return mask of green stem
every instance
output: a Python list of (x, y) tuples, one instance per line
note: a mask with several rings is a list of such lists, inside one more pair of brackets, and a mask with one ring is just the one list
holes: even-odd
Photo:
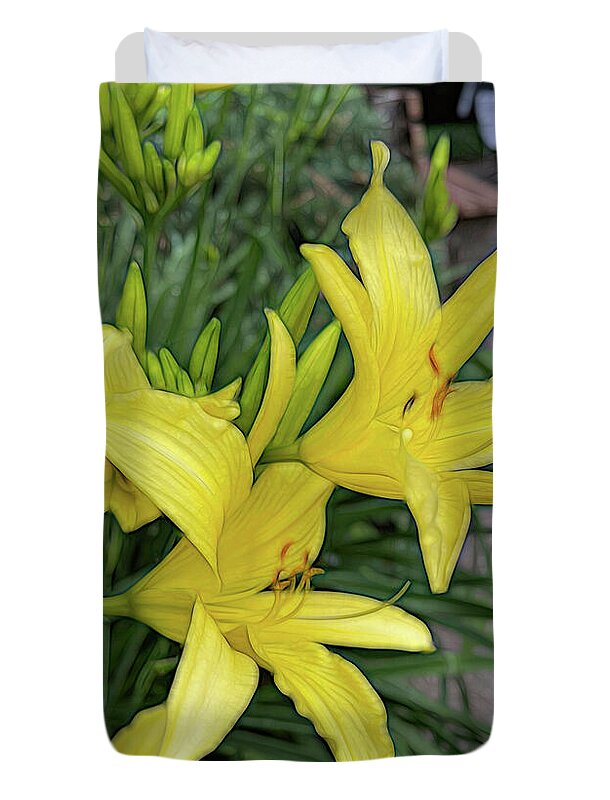
[(183, 284), (173, 316), (168, 335), (169, 341), (174, 341), (174, 338), (180, 326), (184, 321), (192, 288), (193, 280), (199, 258), (199, 252), (201, 247), (202, 235), (204, 224), (204, 212), (206, 192), (202, 192), (202, 197), (198, 214), (198, 223), (196, 237), (189, 271)]
[(160, 224), (156, 221), (145, 221), (144, 239), (143, 272), (145, 283), (149, 289), (150, 283), (156, 264), (160, 234)]

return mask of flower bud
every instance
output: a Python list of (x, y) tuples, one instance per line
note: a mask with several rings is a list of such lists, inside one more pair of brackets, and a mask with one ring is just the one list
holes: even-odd
[(130, 265), (116, 313), (116, 325), (120, 328), (126, 328), (133, 336), (133, 349), (143, 367), (147, 365), (146, 350), (147, 316), (147, 306), (145, 289), (139, 265), (134, 261)]
[(167, 348), (162, 348), (159, 352), (159, 361), (160, 361), (164, 379), (167, 389), (174, 392), (178, 392), (177, 377), (181, 368), (172, 354)]
[(155, 147), (151, 141), (144, 142), (143, 151), (146, 175), (146, 180), (152, 188), (159, 199), (162, 200), (164, 195), (164, 189), (163, 168), (159, 156)]
[(341, 331), (341, 326), (338, 320), (334, 320), (314, 339), (298, 360), (294, 388), (287, 408), (274, 436), (269, 446), (274, 447), (290, 444), (296, 440), (315, 403), (327, 376), (337, 348)]
[(171, 88), (171, 92), (169, 98), (167, 119), (165, 129), (163, 150), (166, 157), (171, 160), (176, 160), (182, 150), (187, 119), (193, 106), (194, 100), (193, 84), (173, 84)]
[(145, 170), (139, 134), (131, 109), (124, 95), (122, 88), (117, 84), (110, 84), (111, 110), (115, 134), (123, 168), (129, 177), (136, 180), (143, 180), (145, 176)]
[(164, 379), (162, 367), (159, 359), (155, 353), (148, 351), (146, 355), (147, 356), (146, 365), (146, 370), (152, 387), (156, 389), (165, 390), (167, 387)]
[(189, 364), (189, 373), (197, 389), (197, 394), (205, 394), (210, 391), (212, 384), (217, 362), (221, 324), (217, 318), (212, 318), (201, 332), (193, 348)]
[[(285, 296), (280, 306), (278, 314), (293, 338), (295, 345), (299, 344), (309, 321), (319, 290), (313, 271), (309, 267), (297, 280)], [(258, 411), (266, 384), (269, 366), (270, 348), (270, 338), (268, 333), (245, 380), (240, 402), (242, 412), (236, 423), (242, 431), (248, 432)]]
[(197, 108), (193, 107), (188, 117), (185, 136), (184, 147), (185, 154), (189, 157), (204, 150), (204, 133), (200, 115)]

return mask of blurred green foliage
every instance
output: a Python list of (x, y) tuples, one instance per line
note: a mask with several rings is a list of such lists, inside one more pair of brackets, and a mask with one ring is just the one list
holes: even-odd
[[(297, 249), (302, 242), (322, 242), (334, 248), (353, 265), (340, 225), (347, 212), (357, 203), (368, 182), (370, 168), (369, 141), (376, 138), (392, 141), (392, 120), (383, 119), (371, 106), (361, 87), (276, 85), (213, 91), (196, 96), (206, 142), (220, 140), (223, 149), (211, 177), (165, 218), (147, 271), (148, 333), (150, 349), (168, 346), (184, 368), (201, 328), (215, 315), (223, 323), (214, 389), (247, 372), (266, 334), (263, 307), (278, 308), (282, 297), (305, 267)], [(487, 740), (491, 722), (492, 625), (491, 621), (490, 509), (474, 507), (469, 538), (448, 594), (430, 595), (411, 517), (403, 504), (337, 489), (329, 504), (326, 542), (317, 564), (327, 571), (313, 581), (316, 587), (357, 592), (386, 600), (409, 578), (413, 584), (399, 604), (424, 619), (433, 631), (438, 651), (429, 655), (340, 649), (341, 653), (363, 669), (385, 702), (397, 754), (468, 752)], [(131, 720), (137, 711), (161, 702), (167, 695), (181, 649), (140, 623), (125, 619), (104, 623), (105, 713), (110, 736)], [(209, 759), (289, 758), (299, 760), (333, 760), (324, 742), (263, 673), (259, 689), (244, 716)], [(106, 179), (101, 179), (99, 197), (99, 286), (102, 320), (114, 323), (122, 288), (132, 259), (141, 263), (150, 241), (141, 219)], [(164, 558), (181, 536), (169, 521), (161, 519), (132, 534), (124, 534), (110, 513), (104, 520), (104, 594), (123, 591)], [(319, 418), (346, 386), (352, 374), (351, 355), (343, 336), (329, 376), (306, 425)], [(395, 149), (387, 177), (389, 187), (412, 213), (422, 202), (422, 191), (407, 160)], [(442, 295), (449, 293), (475, 265), (449, 265), (445, 241), (430, 243)], [(491, 375), (491, 351), (485, 342), (459, 376), (478, 379)], [(302, 350), (331, 318), (327, 305), (319, 302), (300, 346)]]

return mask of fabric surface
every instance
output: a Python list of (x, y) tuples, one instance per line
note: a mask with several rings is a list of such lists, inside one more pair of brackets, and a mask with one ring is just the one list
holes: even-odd
[(493, 708), (493, 653), (491, 555), (492, 453), (492, 332), (497, 261), (495, 238), (496, 172), (493, 88), (490, 84), (235, 84), (229, 72), (203, 83), (101, 84), (101, 139), (98, 193), (98, 259), (106, 399), (104, 555), (104, 701), (107, 732), (119, 753), (193, 760), (285, 759), (350, 761), (411, 755), (467, 753), (489, 737)]

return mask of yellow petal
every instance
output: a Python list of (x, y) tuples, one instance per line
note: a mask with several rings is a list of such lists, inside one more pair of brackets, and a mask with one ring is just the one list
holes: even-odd
[(250, 610), (238, 602), (229, 609), (232, 599), (255, 593), (270, 585), (280, 572), (284, 576), (311, 564), (315, 559), (322, 545), (325, 529), (325, 506), (334, 486), (299, 463), (284, 463), (267, 466), (255, 483), (248, 499), (226, 524), (218, 544), (218, 563), (222, 584), (218, 581), (207, 562), (188, 540), (182, 539), (159, 565), (123, 594), (104, 598), (104, 613), (111, 616), (129, 616), (148, 625), (169, 638), (183, 643), (187, 631), (194, 600), (199, 593), (218, 619), (231, 625), (262, 616), (258, 606)]
[(184, 650), (166, 703), (141, 712), (134, 719), (130, 725), (120, 731), (112, 741), (120, 752), (137, 755), (158, 755), (181, 759), (197, 760), (214, 750), (238, 720), (250, 701), (258, 683), (258, 670), (254, 661), (246, 655), (234, 651), (223, 637), (211, 616), (206, 612), (202, 602), (198, 599), (195, 604)]
[(245, 442), (240, 432), (230, 423), (206, 414), (194, 399), (149, 389), (112, 397), (107, 406), (107, 455), (110, 461), (179, 527), (215, 569), (217, 540), (226, 516), (246, 499), (251, 483), (251, 466)]
[(121, 753), (128, 755), (158, 755), (164, 735), (166, 720), (166, 712), (165, 703), (144, 710), (138, 713), (130, 724), (118, 731), (112, 740), (113, 746)]
[[(376, 415), (379, 399), (379, 372), (372, 341), (371, 306), (364, 287), (338, 255), (328, 247), (321, 245), (302, 245), (301, 252), (312, 266), (321, 289), (341, 325), (350, 346), (354, 362), (354, 377), (347, 389), (326, 415), (306, 433), (299, 443), (300, 458), (326, 477), (343, 485), (341, 476), (352, 468), (352, 448), (361, 446), (367, 430)], [(346, 452), (351, 462), (347, 468)]]
[[(350, 420), (357, 415), (348, 414), (351, 394), (349, 388), (333, 409), (315, 426), (306, 433), (300, 443), (300, 458), (314, 470), (334, 483), (357, 492), (391, 498), (401, 499), (403, 495), (400, 455), (400, 432), (385, 424), (373, 419), (364, 429), (351, 425)], [(346, 412), (340, 419), (338, 410), (346, 403)]]
[[(273, 628), (280, 636), (289, 639), (310, 641), (338, 646), (392, 649), (410, 652), (430, 652), (434, 650), (431, 634), (426, 625), (414, 616), (395, 606), (385, 606), (382, 602), (363, 596), (338, 592), (329, 592), (314, 590), (305, 594), (299, 599), (298, 610), (294, 615), (280, 621), (273, 620)], [(276, 600), (273, 592), (264, 592), (232, 603), (235, 613), (234, 619), (240, 618), (253, 623), (264, 620)]]
[(236, 419), (240, 413), (240, 408), (239, 403), (235, 399), (239, 392), (241, 385), (241, 378), (237, 378), (229, 384), (216, 392), (197, 397), (197, 402), (202, 409), (213, 416), (223, 419), (230, 420)]
[(437, 473), (406, 454), (405, 499), (417, 524), (420, 545), (431, 590), (436, 593), (443, 592), (447, 590), (467, 533), (471, 514), (470, 498), (466, 482), (459, 477), (459, 473)]
[[(315, 277), (311, 269), (306, 269), (290, 288), (282, 300), (278, 313), (297, 346), (303, 336), (309, 322), (319, 290)], [(243, 432), (249, 432), (260, 405), (268, 373), (271, 343), (269, 334), (267, 334), (245, 379), (240, 401), (241, 411), (238, 426)]]
[(185, 641), (190, 622), (193, 605), (198, 595), (212, 598), (218, 593), (219, 583), (208, 563), (194, 546), (186, 539), (181, 539), (166, 557), (152, 570), (127, 591), (122, 594), (104, 598), (104, 612), (106, 616), (128, 616), (148, 625), (166, 637), (181, 643)]
[[(194, 600), (197, 594), (196, 590), (171, 588), (170, 592), (162, 589), (140, 590), (132, 589), (125, 593), (104, 598), (104, 616), (128, 617), (135, 619), (147, 625), (168, 638), (182, 644), (186, 638)], [(198, 559), (203, 560), (200, 554)]]
[(493, 472), (480, 470), (467, 470), (459, 472), (459, 477), (466, 482), (472, 504), (491, 505), (493, 502)]
[(214, 750), (239, 719), (250, 701), (258, 683), (258, 668), (251, 658), (232, 649), (220, 632), (212, 617), (207, 613), (202, 602), (197, 599), (193, 612), (193, 616), (179, 665), (166, 703), (167, 719), (164, 735), (159, 754), (167, 757), (196, 760)]
[(125, 331), (121, 331), (110, 325), (103, 325), (105, 387), (107, 402), (115, 394), (128, 392), (149, 387), (149, 382), (142, 368), (132, 347), (132, 335)]
[(319, 285), (335, 315), (339, 320), (350, 346), (354, 361), (354, 381), (358, 384), (360, 391), (359, 403), (360, 413), (368, 419), (372, 418), (376, 410), (379, 396), (378, 391), (379, 380), (377, 366), (371, 339), (371, 305), (363, 285), (335, 252), (324, 245), (301, 245), (301, 253), (312, 267)]
[(381, 390), (380, 415), (394, 409), (401, 411), (409, 391), (435, 340), (440, 323), (440, 306), (437, 286), (429, 253), (415, 225), (403, 207), (384, 186), (383, 176), (390, 157), (388, 148), (381, 142), (373, 142), (371, 146), (373, 159), (373, 172), (369, 188), (359, 203), (344, 220), (342, 227), (349, 239), (349, 244), (371, 302), (372, 314), (373, 341), (380, 370)]
[(492, 462), (492, 380), (484, 381), (460, 382), (453, 384), (444, 402), (434, 433), (434, 438), (422, 448), (418, 455), (421, 460), (437, 469), (456, 470), (481, 467)]
[(496, 274), (497, 253), (495, 252), (478, 266), (442, 307), (442, 322), (435, 348), (438, 363), (443, 376), (453, 376), (476, 350), (493, 326), (494, 297)]
[(293, 443), (297, 438), (313, 407), (323, 386), (335, 355), (341, 331), (339, 320), (334, 320), (313, 340), (298, 360), (293, 392), (284, 415), (270, 444), (270, 448)]
[(288, 331), (277, 314), (270, 310), (266, 310), (271, 342), (271, 348), (269, 374), (264, 396), (259, 410), (248, 436), (248, 446), (251, 454), (252, 464), (256, 464), (265, 448), (273, 436), (289, 402), (294, 384), (296, 368), (296, 356), (294, 343)]
[(105, 464), (105, 511), (111, 511), (117, 519), (122, 530), (127, 533), (136, 530), (154, 520), (160, 516), (160, 511), (134, 484), (129, 481), (106, 459)]
[(250, 639), (261, 664), (272, 673), (277, 687), (292, 699), (299, 714), (311, 720), (318, 734), (325, 739), (337, 761), (350, 761), (394, 756), (394, 747), (387, 729), (387, 715), (382, 701), (365, 677), (352, 663), (329, 651), (322, 645), (306, 641), (285, 643), (273, 640), (273, 633), (250, 630)]
[(280, 569), (286, 575), (305, 563), (308, 567), (316, 557), (322, 545), (325, 528), (325, 507), (334, 485), (301, 464), (293, 462), (268, 465), (257, 479), (248, 498), (227, 522), (218, 544), (218, 560), (223, 596), (259, 591), (271, 584)]

